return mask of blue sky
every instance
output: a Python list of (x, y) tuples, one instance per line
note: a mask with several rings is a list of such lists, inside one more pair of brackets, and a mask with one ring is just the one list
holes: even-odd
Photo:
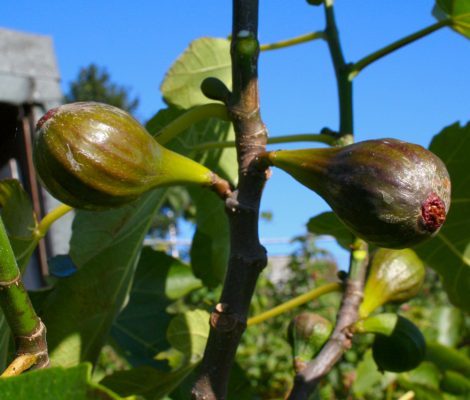
[[(41, 1), (21, 0), (3, 0), (0, 9), (0, 27), (53, 36), (64, 91), (76, 76), (79, 68), (93, 62), (106, 67), (115, 81), (130, 88), (141, 99), (137, 116), (142, 120), (149, 119), (163, 104), (158, 88), (165, 72), (190, 41), (201, 36), (227, 37), (231, 29), (231, 0), (143, 0), (132, 2), (120, 0)], [(445, 28), (369, 66), (355, 79), (354, 90), (356, 140), (386, 137), (393, 137), (427, 146), (434, 134), (455, 121), (467, 122), (470, 118), (470, 41)], [(262, 53), (260, 60), (260, 89), (262, 116), (272, 136), (299, 133), (315, 133), (325, 126), (336, 129), (338, 125), (337, 97), (333, 71), (326, 44), (320, 40), (290, 48)], [(346, 59), (352, 62), (404, 36), (436, 22), (431, 14), (433, 0), (359, 0), (336, 0), (337, 19)], [(308, 218), (329, 208), (315, 194), (300, 186), (281, 171), (274, 171), (263, 198), (262, 209), (272, 211), (275, 217), (271, 223), (261, 223), (261, 236), (266, 237), (289, 237), (303, 233)], [(260, 0), (260, 43), (273, 42), (324, 28), (323, 9), (309, 6), (304, 0)], [(286, 247), (274, 246), (272, 252), (286, 252)], [(342, 264), (346, 262), (344, 253), (340, 258)], [(295, 147), (308, 147), (307, 143)]]

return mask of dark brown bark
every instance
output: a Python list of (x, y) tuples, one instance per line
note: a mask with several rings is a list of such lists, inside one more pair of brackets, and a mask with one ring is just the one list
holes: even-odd
[(210, 322), (210, 332), (203, 359), (192, 393), (192, 399), (217, 400), (225, 399), (230, 372), (241, 336), (245, 329), (250, 302), (260, 273), (267, 263), (266, 251), (259, 241), (258, 229), (259, 207), (262, 192), (267, 176), (267, 170), (254, 166), (254, 161), (259, 153), (265, 150), (267, 135), (266, 129), (260, 117), (257, 72), (259, 45), (257, 38), (258, 14), (258, 0), (233, 0), (233, 24), (231, 49), (233, 90), (226, 102), (235, 129), (237, 153), (239, 165), (239, 186), (226, 200), (226, 208), (229, 218), (231, 242), (231, 252), (223, 289), (219, 303), (211, 315)]

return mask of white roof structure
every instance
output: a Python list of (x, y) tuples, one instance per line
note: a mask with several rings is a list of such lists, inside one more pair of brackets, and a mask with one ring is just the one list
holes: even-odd
[(60, 87), (60, 77), (54, 52), (52, 38), (47, 36), (31, 34), (0, 28), (0, 102), (8, 103), (13, 105), (30, 104), (37, 104), (47, 109), (60, 103), (62, 99), (62, 95)]

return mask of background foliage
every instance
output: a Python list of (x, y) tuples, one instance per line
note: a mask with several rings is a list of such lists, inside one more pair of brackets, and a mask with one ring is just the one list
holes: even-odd
[[(208, 332), (208, 314), (218, 299), (228, 257), (229, 238), (227, 221), (222, 203), (211, 193), (198, 189), (177, 188), (154, 190), (134, 203), (119, 209), (98, 213), (78, 211), (75, 218), (69, 256), (50, 260), (56, 277), (51, 277), (45, 290), (31, 294), (37, 311), (48, 328), (48, 341), (54, 368), (0, 381), (0, 397), (44, 398), (45, 393), (75, 399), (107, 398), (184, 399), (204, 350)], [(454, 123), (435, 136), (429, 147), (447, 164), (453, 184), (452, 206), (446, 225), (434, 239), (415, 249), (430, 268), (422, 294), (407, 304), (386, 306), (385, 311), (398, 311), (412, 320), (422, 329), (431, 348), (426, 361), (416, 370), (402, 374), (378, 373), (370, 353), (371, 336), (358, 336), (354, 347), (329, 375), (314, 398), (392, 399), (412, 389), (419, 399), (458, 399), (462, 394), (453, 395), (448, 376), (470, 376), (470, 322), (467, 314), (470, 309), (470, 272), (469, 191), (468, 180), (470, 141), (470, 125)], [(292, 356), (285, 332), (290, 319), (303, 309), (313, 310), (334, 322), (340, 296), (331, 293), (301, 308), (248, 329), (239, 350), (229, 390), (231, 399), (278, 399), (283, 397), (293, 382)], [(199, 90), (201, 79), (214, 75), (231, 87), (229, 40), (203, 37), (194, 41), (169, 70), (160, 88), (167, 107), (157, 112), (146, 126), (157, 140), (160, 130), (185, 112), (207, 102)], [(338, 268), (331, 254), (317, 247), (316, 236), (298, 237), (299, 250), (291, 256), (285, 280), (273, 284), (265, 275), (259, 281), (251, 312), (256, 315), (314, 287), (336, 279)], [(204, 164), (235, 184), (237, 171), (235, 150), (231, 148), (208, 148), (204, 144), (234, 139), (233, 129), (228, 122), (213, 118), (195, 124), (166, 145)], [(35, 243), (31, 233), (36, 224), (28, 198), (17, 183), (3, 180), (0, 184), (0, 202), (3, 217), (20, 266), (25, 265)], [(142, 248), (143, 240), (161, 212), (169, 207), (197, 224), (188, 258), (180, 260), (154, 248)], [(92, 65), (82, 70), (67, 99), (104, 101), (131, 111), (137, 106), (137, 99), (131, 100), (126, 90), (112, 83), (106, 71)], [(331, 235), (346, 249), (351, 243), (352, 236), (331, 212), (310, 218), (308, 229), (312, 235)], [(466, 2), (438, 1), (434, 14), (439, 18), (453, 17), (453, 30), (468, 36)], [(10, 344), (8, 327), (2, 317), (0, 321), (0, 361), (5, 362)]]

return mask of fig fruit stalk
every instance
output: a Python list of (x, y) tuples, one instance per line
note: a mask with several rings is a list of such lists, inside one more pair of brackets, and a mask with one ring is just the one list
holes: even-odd
[(109, 105), (93, 102), (78, 102), (61, 106), (47, 112), (38, 122), (33, 157), (36, 169), (41, 181), (51, 194), (61, 201), (75, 208), (97, 210), (121, 206), (132, 201), (153, 188), (181, 184), (193, 184), (212, 187), (217, 191), (229, 190), (228, 184), (201, 164), (165, 148), (158, 143), (154, 139), (139, 122), (126, 112)]
[(316, 192), (327, 202), (342, 221), (359, 237), (370, 243), (387, 248), (404, 248), (413, 246), (437, 234), (445, 220), (450, 206), (450, 197), (451, 185), (449, 175), (444, 164), (437, 156), (420, 146), (394, 139), (380, 139), (360, 142), (343, 147), (278, 151), (264, 153), (260, 156), (261, 160), (284, 170), (301, 183)]

